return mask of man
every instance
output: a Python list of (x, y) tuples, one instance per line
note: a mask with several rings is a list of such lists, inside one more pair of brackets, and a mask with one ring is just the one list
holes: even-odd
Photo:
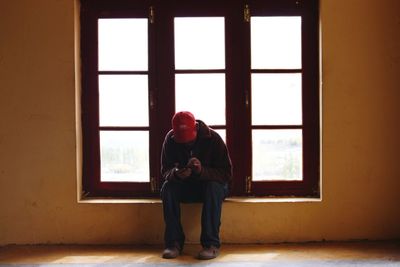
[(165, 249), (162, 254), (163, 258), (176, 258), (183, 250), (185, 238), (180, 219), (180, 203), (197, 202), (202, 203), (201, 230), (200, 242), (203, 248), (198, 255), (198, 259), (213, 259), (219, 255), (220, 242), (219, 233), (222, 203), (228, 192), (228, 184), (232, 175), (232, 169), (231, 162), (226, 145), (218, 134), (203, 122), (195, 119), (192, 113), (185, 111), (174, 114), (172, 120), (172, 130), (168, 132), (163, 143), (161, 159), (161, 174), (165, 181), (161, 189), (165, 226)]

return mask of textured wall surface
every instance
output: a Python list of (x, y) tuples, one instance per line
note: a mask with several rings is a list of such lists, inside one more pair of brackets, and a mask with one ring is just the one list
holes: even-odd
[[(323, 201), (298, 203), (224, 203), (221, 234), (223, 242), (242, 243), (325, 240), (381, 239), (400, 238), (400, 213), (398, 208), (400, 181), (399, 151), (400, 122), (397, 102), (400, 98), (400, 0), (371, 1), (351, 0), (321, 0), (322, 50), (323, 178)], [(163, 243), (163, 225), (161, 204), (77, 204), (77, 186), (79, 163), (76, 147), (80, 145), (76, 133), (76, 71), (75, 46), (76, 42), (74, 0), (28, 0), (6, 1), (0, 0), (0, 225), (0, 244), (63, 243)], [(191, 204), (183, 206), (183, 219), (188, 242), (199, 242), (200, 205)]]

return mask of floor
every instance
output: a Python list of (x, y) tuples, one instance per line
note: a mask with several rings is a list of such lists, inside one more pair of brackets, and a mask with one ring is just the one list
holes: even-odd
[(15, 245), (0, 247), (0, 266), (131, 266), (235, 266), (239, 267), (250, 266), (400, 266), (400, 242), (393, 241), (391, 242), (333, 242), (290, 244), (246, 245), (223, 245), (220, 256), (216, 259), (209, 261), (199, 261), (195, 257), (200, 247), (199, 245), (186, 245), (183, 255), (174, 260), (165, 260), (160, 257), (162, 247), (158, 246), (79, 246), (62, 245), (16, 246)]

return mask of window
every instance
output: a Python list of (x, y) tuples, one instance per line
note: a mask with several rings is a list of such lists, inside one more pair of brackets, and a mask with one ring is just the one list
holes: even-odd
[(170, 130), (170, 121), (176, 111), (189, 110), (217, 131), (226, 142), (231, 156), (234, 168), (231, 196), (319, 196), (320, 141), (319, 130), (318, 0), (275, 0), (271, 1), (253, 0), (246, 1), (202, 0), (149, 1), (141, 0), (81, 0), (82, 113), (83, 135), (83, 188), (85, 196), (98, 197), (157, 197), (160, 184), (160, 153), (165, 134)]

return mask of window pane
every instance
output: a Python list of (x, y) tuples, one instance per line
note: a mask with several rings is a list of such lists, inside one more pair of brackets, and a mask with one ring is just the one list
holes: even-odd
[(253, 152), (252, 159), (252, 181), (275, 180), (302, 180), (302, 130), (252, 130), (252, 148)]
[(225, 69), (225, 50), (224, 17), (197, 17), (195, 18), (175, 18), (174, 27), (175, 25), (175, 65), (176, 69)]
[(192, 112), (196, 118), (202, 120), (209, 125), (225, 125), (225, 74), (178, 74), (175, 76), (176, 94), (176, 111), (184, 111), (184, 110)]
[(296, 74), (252, 74), (252, 125), (302, 125), (302, 85), (301, 74), (294, 73)]
[(142, 19), (98, 19), (99, 64), (99, 70), (132, 70), (148, 70), (148, 40), (147, 19), (140, 18)]
[(100, 119), (100, 126), (149, 126), (148, 107), (148, 80), (147, 75), (99, 75), (99, 97)]
[(100, 133), (101, 157), (101, 181), (116, 182), (128, 181), (131, 182), (149, 182), (149, 133), (146, 131), (102, 131)]
[(251, 65), (252, 69), (294, 69), (301, 68), (301, 17), (297, 16), (298, 17), (251, 17)]

